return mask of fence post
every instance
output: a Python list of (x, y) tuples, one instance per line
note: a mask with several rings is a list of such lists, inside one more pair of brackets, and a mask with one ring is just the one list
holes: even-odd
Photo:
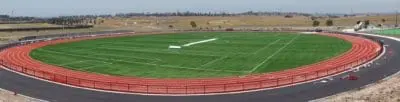
[(65, 78), (65, 83), (68, 84), (68, 79), (66, 75)]
[(109, 82), (110, 88), (109, 86), (110, 90), (114, 90), (112, 88), (112, 82)]
[(307, 73), (305, 73), (304, 76), (305, 79), (303, 80), (306, 81), (307, 79)]
[(242, 82), (242, 88), (243, 92), (245, 89), (245, 85), (244, 84), (246, 83)]
[(279, 78), (276, 78), (276, 86), (279, 86)]
[(224, 89), (224, 92), (226, 92), (226, 84), (223, 85)]
[(81, 80), (82, 79), (78, 78), (78, 82), (79, 86), (83, 86), (81, 84)]
[(185, 94), (188, 94), (188, 86), (186, 84), (185, 89)]
[(206, 86), (204, 84), (203, 88), (203, 92), (205, 95), (206, 91)]
[(93, 88), (96, 88), (96, 81), (91, 80), (93, 81)]
[(130, 84), (126, 84), (128, 85), (128, 91), (132, 91), (130, 89)]
[(166, 92), (168, 95), (169, 90), (167, 85), (166, 88)]
[(294, 83), (294, 76), (292, 74), (291, 79), (291, 84)]
[(149, 93), (149, 85), (146, 85), (146, 92)]

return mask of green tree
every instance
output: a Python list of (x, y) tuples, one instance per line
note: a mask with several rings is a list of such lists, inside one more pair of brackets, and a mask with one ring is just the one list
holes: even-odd
[(368, 28), (369, 24), (370, 26), (370, 21), (369, 20), (365, 20), (364, 23), (364, 28)]
[(196, 22), (192, 21), (191, 20), (190, 25), (193, 27), (191, 28), (196, 28), (197, 26)]
[(326, 21), (326, 26), (333, 26), (334, 24), (333, 25), (333, 20), (329, 19)]
[(312, 25), (314, 26), (312, 27), (316, 27), (320, 25), (320, 22), (316, 20), (314, 20)]
[(386, 19), (381, 19), (381, 22), (384, 23), (386, 22)]

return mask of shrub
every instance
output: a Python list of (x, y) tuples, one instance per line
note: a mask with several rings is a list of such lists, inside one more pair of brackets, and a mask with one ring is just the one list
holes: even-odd
[(329, 19), (326, 21), (326, 25), (329, 26), (333, 26), (333, 20)]
[(314, 20), (312, 25), (314, 26), (312, 27), (316, 27), (320, 25), (320, 22), (316, 20)]
[(226, 31), (234, 31), (234, 29), (232, 28), (227, 28)]
[(190, 25), (193, 27), (191, 28), (196, 28), (197, 26), (196, 22), (192, 21), (191, 20)]

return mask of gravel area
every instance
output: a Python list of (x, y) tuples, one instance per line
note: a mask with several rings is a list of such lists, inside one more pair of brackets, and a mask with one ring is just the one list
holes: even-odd
[(14, 93), (6, 90), (0, 89), (0, 102), (49, 102), (47, 101), (36, 99), (29, 97)]
[[(319, 99), (311, 101), (314, 102), (400, 102), (400, 83), (399, 85), (400, 79), (400, 74), (396, 74), (398, 75), (393, 75), (393, 76), (380, 81), (366, 86), (358, 89), (356, 89), (338, 94)], [(400, 37), (400, 36), (394, 36), (396, 37)]]

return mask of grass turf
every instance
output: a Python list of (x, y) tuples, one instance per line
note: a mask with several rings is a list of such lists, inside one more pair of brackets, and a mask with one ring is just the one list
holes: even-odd
[[(90, 40), (46, 46), (35, 50), (30, 53), (33, 58), (49, 64), (60, 66), (75, 70), (114, 75), (159, 78), (187, 78), (210, 77), (220, 77), (236, 75), (244, 75), (252, 73), (262, 73), (283, 70), (313, 63), (330, 58), (345, 52), (351, 48), (351, 43), (345, 41), (337, 38), (315, 35), (310, 35), (294, 33), (251, 32), (194, 32), (192, 33), (169, 34), (153, 35), (141, 35), (128, 37), (108, 38)], [(182, 45), (193, 42), (204, 40), (211, 38), (218, 38), (218, 40), (198, 44), (178, 49), (168, 49), (168, 45)]]
[(400, 29), (388, 29), (390, 30), (385, 30), (375, 31), (375, 33), (380, 34), (393, 35), (400, 35)]

